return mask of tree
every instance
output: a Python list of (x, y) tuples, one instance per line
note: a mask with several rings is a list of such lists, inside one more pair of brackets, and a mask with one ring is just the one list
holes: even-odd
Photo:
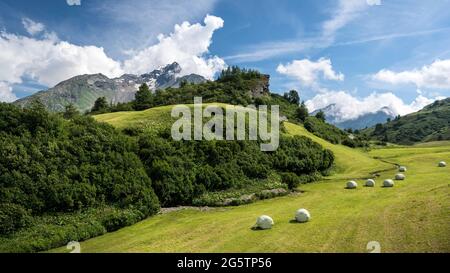
[(375, 127), (374, 133), (375, 132), (377, 134), (381, 132), (382, 131), (384, 127), (383, 128), (383, 124), (379, 123), (377, 123)]
[(289, 102), (293, 104), (297, 104), (297, 106), (300, 102), (300, 98), (298, 92), (296, 90), (292, 90), (288, 92), (290, 93), (285, 93), (284, 96)]
[(326, 117), (324, 112), (321, 110), (316, 114), (316, 115), (315, 117), (320, 120), (324, 122), (326, 121)]
[(106, 98), (107, 97), (99, 97), (95, 102), (93, 108), (92, 106), (91, 112), (97, 113), (101, 113), (106, 111), (107, 110), (109, 106), (107, 101)]
[(391, 122), (391, 118), (387, 118), (387, 123)]
[(296, 109), (296, 116), (301, 122), (305, 122), (306, 118), (310, 115), (309, 114), (308, 110), (304, 102), (302, 102), (300, 106)]
[(152, 105), (153, 100), (153, 96), (150, 90), (148, 85), (144, 82), (139, 88), (135, 95), (135, 99), (134, 106), (135, 110), (144, 110), (150, 108)]
[(181, 80), (180, 84), (180, 88), (182, 88), (189, 84), (189, 83), (186, 79), (182, 79), (184, 80)]
[(75, 108), (74, 104), (71, 103), (65, 106), (65, 110), (63, 114), (63, 117), (66, 119), (72, 119), (80, 114), (76, 107)]

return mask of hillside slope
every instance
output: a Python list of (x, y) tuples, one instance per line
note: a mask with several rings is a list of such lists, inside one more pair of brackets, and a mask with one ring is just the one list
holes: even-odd
[(363, 133), (375, 140), (409, 145), (419, 142), (450, 140), (450, 98), (448, 98), (443, 100), (437, 101), (417, 112), (404, 116), (382, 125), (378, 125), (374, 127), (364, 130)]
[[(447, 218), (448, 210), (448, 183), (450, 172), (443, 168), (437, 168), (436, 163), (440, 160), (450, 160), (450, 146), (444, 144), (437, 147), (423, 147), (376, 150), (368, 154), (338, 145), (333, 145), (310, 134), (304, 128), (286, 122), (287, 132), (306, 136), (333, 150), (337, 158), (338, 169), (336, 175), (325, 181), (301, 186), (303, 194), (272, 199), (238, 207), (211, 209), (204, 211), (192, 209), (174, 211), (150, 218), (132, 226), (81, 243), (81, 252), (366, 252), (366, 246), (369, 241), (380, 241), (382, 252), (449, 252), (450, 240)], [(408, 165), (407, 180), (396, 184), (395, 188), (383, 188), (379, 186), (383, 179), (390, 178), (397, 172), (393, 170), (380, 173), (376, 188), (359, 188), (355, 190), (345, 190), (345, 177), (365, 177), (370, 169), (374, 171), (387, 166), (371, 157), (387, 157), (391, 161)], [(276, 223), (272, 230), (256, 231), (250, 230), (256, 219), (261, 214), (271, 215)], [(291, 221), (296, 210), (301, 207), (306, 208), (312, 213), (312, 220), (306, 224), (296, 224)], [(58, 248), (53, 252), (67, 252), (67, 248)]]
[[(305, 136), (320, 144), (325, 148), (329, 149), (336, 155), (336, 160), (335, 173), (336, 177), (351, 178), (357, 178), (363, 176), (368, 176), (373, 171), (385, 169), (392, 166), (381, 162), (370, 157), (365, 153), (359, 151), (342, 145), (335, 145), (314, 135), (306, 130), (303, 126), (298, 125), (288, 122), (283, 122), (288, 133), (292, 135), (300, 135)], [(104, 114), (93, 116), (97, 121), (106, 122), (120, 129), (124, 129), (137, 126), (146, 130), (157, 131), (165, 128), (169, 128), (175, 119), (171, 118), (170, 114), (173, 106), (161, 106), (142, 111), (121, 112)], [(228, 104), (216, 103), (204, 104), (205, 108), (208, 105), (217, 105), (224, 107)], [(362, 166), (355, 168), (353, 162), (359, 162)]]

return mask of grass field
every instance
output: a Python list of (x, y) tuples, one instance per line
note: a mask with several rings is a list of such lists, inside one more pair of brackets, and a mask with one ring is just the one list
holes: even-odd
[[(369, 241), (378, 241), (381, 245), (381, 252), (450, 252), (450, 205), (449, 196), (450, 168), (437, 168), (437, 163), (442, 160), (450, 162), (450, 143), (446, 142), (420, 146), (379, 149), (366, 152), (331, 144), (308, 133), (303, 127), (289, 123), (284, 123), (288, 133), (308, 136), (334, 152), (336, 157), (336, 167), (334, 173), (323, 181), (300, 186), (304, 193), (267, 200), (237, 207), (211, 209), (204, 211), (188, 209), (155, 216), (129, 227), (81, 243), (81, 252), (366, 252), (366, 246)], [(387, 178), (392, 178), (396, 173), (394, 165), (383, 162), (382, 160), (407, 166), (406, 180), (397, 182), (393, 188), (381, 188), (382, 181)], [(373, 188), (362, 187), (363, 180), (357, 180), (359, 187), (355, 190), (345, 190), (345, 182), (349, 179), (368, 177), (372, 172), (378, 172), (381, 176), (376, 179), (377, 185)], [(265, 213), (274, 219), (275, 225), (271, 230), (255, 231), (251, 229), (257, 217)], [(291, 222), (298, 208), (307, 208), (313, 217), (309, 223), (301, 224)], [(53, 252), (69, 252), (64, 248), (58, 248)], [(108, 121), (105, 116), (97, 119)]]

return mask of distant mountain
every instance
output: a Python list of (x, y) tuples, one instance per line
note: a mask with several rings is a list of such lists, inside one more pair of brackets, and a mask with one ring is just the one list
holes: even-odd
[(401, 144), (412, 144), (418, 142), (424, 142), (440, 140), (450, 140), (450, 98), (445, 98), (447, 99), (437, 101), (425, 107), (420, 111), (395, 119), (385, 124), (381, 124), (362, 131), (372, 139)]
[(199, 83), (207, 81), (202, 76), (195, 74), (180, 76), (182, 69), (178, 63), (175, 62), (160, 69), (155, 70), (149, 73), (141, 75), (126, 74), (118, 78), (111, 79), (102, 74), (82, 75), (71, 78), (58, 84), (54, 87), (47, 90), (38, 92), (30, 96), (17, 100), (14, 104), (26, 107), (29, 103), (35, 99), (39, 99), (50, 111), (63, 111), (65, 106), (72, 102), (81, 112), (91, 109), (96, 99), (100, 97), (106, 97), (109, 102), (113, 103), (124, 102), (128, 102), (134, 99), (135, 93), (140, 85), (144, 83), (148, 84), (151, 90), (162, 89), (170, 87), (178, 88), (181, 82), (185, 81), (191, 83)]
[(396, 116), (393, 110), (388, 107), (384, 107), (374, 113), (369, 113), (362, 115), (355, 119), (346, 120), (342, 120), (342, 113), (341, 109), (334, 104), (331, 104), (326, 107), (315, 111), (310, 114), (314, 116), (317, 112), (322, 111), (325, 113), (327, 122), (332, 124), (341, 129), (349, 129), (347, 128), (356, 129), (361, 129), (365, 128), (370, 127), (378, 123), (385, 123), (388, 118), (393, 118)]
[(361, 129), (373, 126), (378, 123), (383, 123), (387, 122), (388, 119), (392, 119), (396, 116), (394, 112), (388, 107), (384, 107), (374, 113), (368, 113), (361, 116), (355, 119), (351, 120), (344, 121), (336, 123), (336, 126), (342, 129), (349, 129), (347, 128), (356, 129)]

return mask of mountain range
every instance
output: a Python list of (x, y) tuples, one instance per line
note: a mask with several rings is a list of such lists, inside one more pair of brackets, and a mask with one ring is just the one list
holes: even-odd
[(335, 104), (330, 104), (324, 108), (313, 111), (310, 115), (314, 115), (320, 111), (324, 112), (326, 117), (327, 122), (332, 124), (341, 129), (362, 129), (376, 125), (378, 123), (385, 123), (388, 119), (392, 119), (396, 117), (395, 112), (390, 108), (386, 106), (379, 109), (378, 111), (364, 114), (354, 119), (344, 120), (340, 117), (342, 116), (341, 109)]
[(362, 133), (366, 134), (372, 139), (382, 141), (408, 145), (420, 142), (424, 142), (446, 140), (450, 140), (450, 98), (436, 101), (417, 112), (406, 115), (392, 120), (384, 124), (379, 124), (373, 127), (363, 130)]
[(142, 75), (125, 74), (120, 77), (111, 79), (102, 74), (89, 74), (76, 76), (60, 83), (50, 89), (41, 91), (27, 97), (17, 100), (14, 104), (24, 107), (37, 98), (46, 106), (48, 110), (57, 112), (64, 110), (65, 106), (71, 103), (82, 112), (84, 112), (91, 109), (96, 99), (100, 97), (105, 97), (112, 104), (128, 102), (133, 100), (136, 92), (141, 84), (147, 83), (151, 90), (163, 89), (171, 87), (178, 88), (183, 81), (190, 83), (199, 83), (207, 81), (204, 77), (196, 74), (182, 75), (182, 69), (178, 63), (175, 62), (164, 67)]

